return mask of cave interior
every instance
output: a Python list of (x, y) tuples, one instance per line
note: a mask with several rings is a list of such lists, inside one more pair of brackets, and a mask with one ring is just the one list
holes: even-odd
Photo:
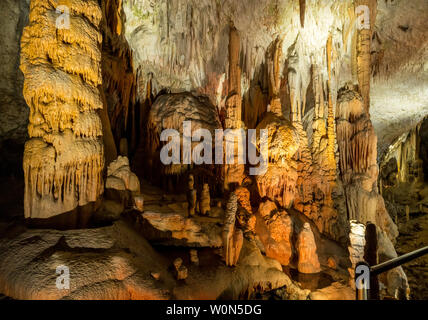
[[(1, 0), (0, 7), (2, 38), (0, 53), (0, 299), (94, 299), (143, 300), (172, 299), (355, 300), (355, 267), (363, 260), (375, 265), (428, 245), (428, 0), (223, 0)], [(378, 275), (378, 299), (428, 299), (428, 259), (427, 255)], [(60, 268), (66, 268), (70, 280), (67, 286), (59, 288), (55, 279)]]

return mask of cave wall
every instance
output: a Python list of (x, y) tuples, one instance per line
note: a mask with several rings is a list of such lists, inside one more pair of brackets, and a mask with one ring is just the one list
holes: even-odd
[(19, 69), (20, 57), (20, 40), (23, 29), (28, 22), (29, 6), (29, 0), (5, 0), (0, 2), (0, 11), (2, 15), (0, 22), (0, 27), (2, 31), (0, 42), (0, 84), (0, 175), (4, 176), (13, 174), (21, 177), (23, 173), (21, 167), (24, 143), (27, 137), (27, 127), (29, 110), (23, 96), (23, 85), (24, 77)]
[[(188, 1), (104, 0), (99, 7), (100, 27), (96, 30), (99, 48), (92, 55), (98, 57), (94, 69), (101, 71), (102, 83), (93, 77), (90, 86), (99, 89), (100, 102), (94, 123), (103, 122), (101, 135), (99, 124), (93, 132), (94, 144), (99, 144), (102, 135), (107, 163), (126, 150), (141, 156), (140, 143), (147, 124), (148, 111), (159, 95), (165, 97), (167, 92), (205, 95), (226, 127), (245, 126), (251, 128), (273, 122), (293, 133), (293, 155), (286, 159), (293, 167), (292, 174), (280, 168), (271, 176), (292, 177), (293, 190), (280, 191), (284, 206), (304, 214), (323, 235), (342, 242), (347, 235), (347, 219), (354, 218), (363, 222), (374, 221), (386, 235), (381, 239), (389, 246), (397, 235), (380, 193), (386, 185), (377, 186), (377, 156), (382, 155), (389, 141), (401, 131), (403, 114), (410, 114), (404, 127), (426, 114), (426, 19), (420, 19), (420, 12), (426, 12), (426, 1), (416, 0), (409, 5), (404, 1), (377, 1), (362, 0), (354, 2), (294, 1)], [(0, 50), (2, 78), (0, 85), (0, 135), (2, 168), (21, 168), (23, 144), (27, 138), (28, 110), (22, 92), (26, 92), (30, 109), (36, 108), (31, 92), (24, 90), (22, 74), (18, 71), (22, 28), (28, 23), (29, 1), (4, 0), (0, 7), (10, 18), (1, 21), (5, 36)], [(426, 132), (419, 127), (410, 133), (400, 147), (396, 171), (401, 182), (409, 182), (409, 176), (421, 180), (420, 164), (416, 175), (408, 170), (407, 162), (427, 161), (421, 137)], [(373, 13), (371, 29), (359, 32), (355, 27), (355, 7), (362, 4), (370, 7)], [(94, 200), (101, 192), (99, 177), (104, 163), (99, 160), (95, 167), (98, 187), (89, 200)], [(56, 70), (67, 67), (59, 61), (47, 62)], [(243, 180), (244, 171), (240, 166), (236, 181)], [(274, 114), (282, 119), (276, 122), (265, 114)], [(33, 183), (43, 195), (44, 184)], [(89, 76), (89, 72), (78, 72), (82, 77)], [(276, 188), (273, 179), (266, 184)], [(50, 133), (45, 142), (54, 141)], [(271, 191), (264, 196), (276, 198)], [(31, 138), (39, 135), (30, 130)], [(47, 195), (53, 189), (48, 183)], [(126, 148), (121, 148), (124, 137)], [(413, 97), (406, 102), (403, 97)]]
[(406, 209), (411, 213), (428, 211), (428, 198), (427, 163), (428, 137), (428, 119), (425, 118), (409, 131), (404, 133), (389, 146), (388, 151), (381, 160), (380, 165), (380, 178), (379, 176), (380, 189), (386, 200), (390, 203), (390, 207), (394, 207), (394, 214), (401, 216), (406, 216)]

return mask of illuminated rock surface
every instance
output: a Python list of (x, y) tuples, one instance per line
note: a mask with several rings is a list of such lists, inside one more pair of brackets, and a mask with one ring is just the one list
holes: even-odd
[(101, 18), (100, 8), (95, 1), (75, 1), (71, 9), (70, 26), (57, 29), (56, 7), (61, 3), (55, 1), (49, 4), (44, 1), (31, 1), (29, 24), (24, 30), (21, 41), (21, 69), (24, 75), (24, 96), (30, 109), (28, 132), (30, 139), (26, 142), (23, 163), (26, 185), (24, 200), (26, 218), (46, 218), (63, 213), (96, 200), (103, 191), (102, 171), (104, 164), (101, 121), (97, 113), (103, 106), (97, 86), (102, 83), (100, 68), (101, 54), (100, 46), (102, 38), (98, 28)]
[[(36, 297), (35, 283), (22, 281), (26, 276), (4, 264), (2, 260), (26, 255), (31, 246), (42, 242), (28, 234), (36, 233), (55, 254), (67, 252), (71, 265), (80, 267), (79, 257), (67, 241), (73, 231), (82, 242), (95, 234), (122, 230), (111, 238), (121, 243), (131, 234), (160, 252), (147, 254), (161, 263), (142, 262), (143, 251), (130, 258), (128, 245), (104, 249), (104, 239), (89, 260), (95, 265), (82, 270), (82, 282), (73, 289), (72, 298), (90, 297), (135, 298), (183, 298), (256, 297), (262, 293), (285, 299), (307, 298), (309, 292), (296, 289), (283, 269), (312, 291), (310, 299), (351, 298), (352, 265), (362, 259), (363, 245), (348, 253), (349, 241), (357, 240), (350, 230), (350, 220), (377, 225), (380, 262), (400, 254), (424, 245), (414, 237), (425, 235), (417, 225), (428, 211), (426, 179), (426, 129), (421, 121), (428, 112), (427, 24), (425, 0), (405, 1), (346, 0), (342, 1), (226, 0), (219, 4), (209, 0), (133, 0), (69, 1), (71, 28), (57, 28), (59, 0), (2, 1), (0, 5), (0, 26), (4, 34), (0, 51), (0, 112), (0, 173), (12, 177), (2, 182), (1, 218), (19, 224), (22, 216), (45, 223), (46, 228), (98, 227), (74, 231), (30, 230), (0, 240), (6, 251), (0, 260), (0, 290), (10, 297)], [(269, 153), (267, 172), (252, 177), (249, 164), (197, 165), (183, 163), (163, 166), (160, 159), (162, 129), (175, 129), (183, 136), (183, 120), (192, 120), (192, 132), (205, 127), (214, 138), (214, 129), (268, 129)], [(380, 276), (382, 297), (404, 298), (408, 293), (407, 277), (400, 267)], [(163, 272), (179, 257), (188, 271), (184, 286), (178, 285), (171, 272)], [(193, 200), (196, 214), (188, 218), (187, 183), (190, 173), (194, 178)], [(106, 278), (91, 286), (92, 268), (99, 268)], [(199, 267), (188, 262), (190, 248), (198, 247)], [(405, 268), (411, 287), (419, 282), (417, 274)], [(25, 181), (24, 209), (20, 208), (18, 196)], [(41, 271), (37, 279), (43, 283), (54, 276)], [(43, 259), (35, 259), (32, 270), (44, 269)], [(47, 289), (39, 293), (47, 297), (61, 297)], [(131, 223), (131, 228), (119, 227), (124, 219)], [(312, 232), (301, 233), (307, 223)], [(229, 204), (231, 191), (237, 199)], [(320, 271), (318, 280), (310, 273)], [(163, 190), (147, 184), (142, 177)], [(119, 258), (110, 258), (115, 249)], [(186, 254), (178, 254), (182, 245)]]

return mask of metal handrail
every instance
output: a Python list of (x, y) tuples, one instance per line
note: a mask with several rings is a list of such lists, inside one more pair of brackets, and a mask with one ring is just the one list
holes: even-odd
[[(359, 266), (364, 265), (368, 267), (369, 271), (370, 283), (380, 274), (400, 266), (404, 264), (420, 257), (428, 253), (428, 246), (427, 246), (403, 255), (392, 259), (374, 266), (370, 266), (365, 262), (358, 263), (356, 268)], [(374, 297), (370, 297), (370, 291), (366, 282), (362, 286), (360, 282), (356, 289), (356, 296), (357, 300), (367, 300)]]
[(387, 261), (374, 266), (370, 267), (370, 274), (374, 276), (390, 270), (403, 264), (409, 262), (422, 256), (428, 253), (428, 246), (421, 248), (393, 259)]

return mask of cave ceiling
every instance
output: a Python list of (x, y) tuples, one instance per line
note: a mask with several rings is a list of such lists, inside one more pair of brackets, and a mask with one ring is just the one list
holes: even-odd
[[(333, 70), (336, 76), (333, 86), (336, 91), (353, 80), (349, 68), (352, 52), (352, 23), (355, 18), (352, 1), (328, 1), (252, 0), (244, 1), (178, 0), (160, 1), (138, 0), (124, 0), (123, 7), (126, 17), (125, 34), (134, 54), (134, 66), (138, 70), (142, 82), (153, 76), (155, 88), (159, 91), (164, 88), (174, 91), (199, 91), (212, 85), (219, 96), (213, 98), (214, 102), (221, 102), (221, 82), (227, 74), (228, 62), (227, 50), (229, 26), (233, 24), (240, 33), (241, 43), (242, 95), (260, 78), (259, 72), (266, 60), (266, 49), (278, 36), (282, 41), (281, 69), (294, 70), (298, 75), (298, 84), (302, 89), (300, 94), (305, 95), (311, 79), (311, 65), (318, 65), (326, 77), (326, 44), (329, 34), (333, 36), (334, 53), (337, 57)], [(428, 112), (428, 1), (380, 0), (377, 5), (371, 53), (372, 67), (370, 102), (370, 114), (378, 139), (378, 148), (380, 157), (395, 139), (422, 119)], [(282, 78), (287, 76), (286, 70), (281, 70)], [(308, 101), (306, 112), (310, 111), (312, 107)]]

